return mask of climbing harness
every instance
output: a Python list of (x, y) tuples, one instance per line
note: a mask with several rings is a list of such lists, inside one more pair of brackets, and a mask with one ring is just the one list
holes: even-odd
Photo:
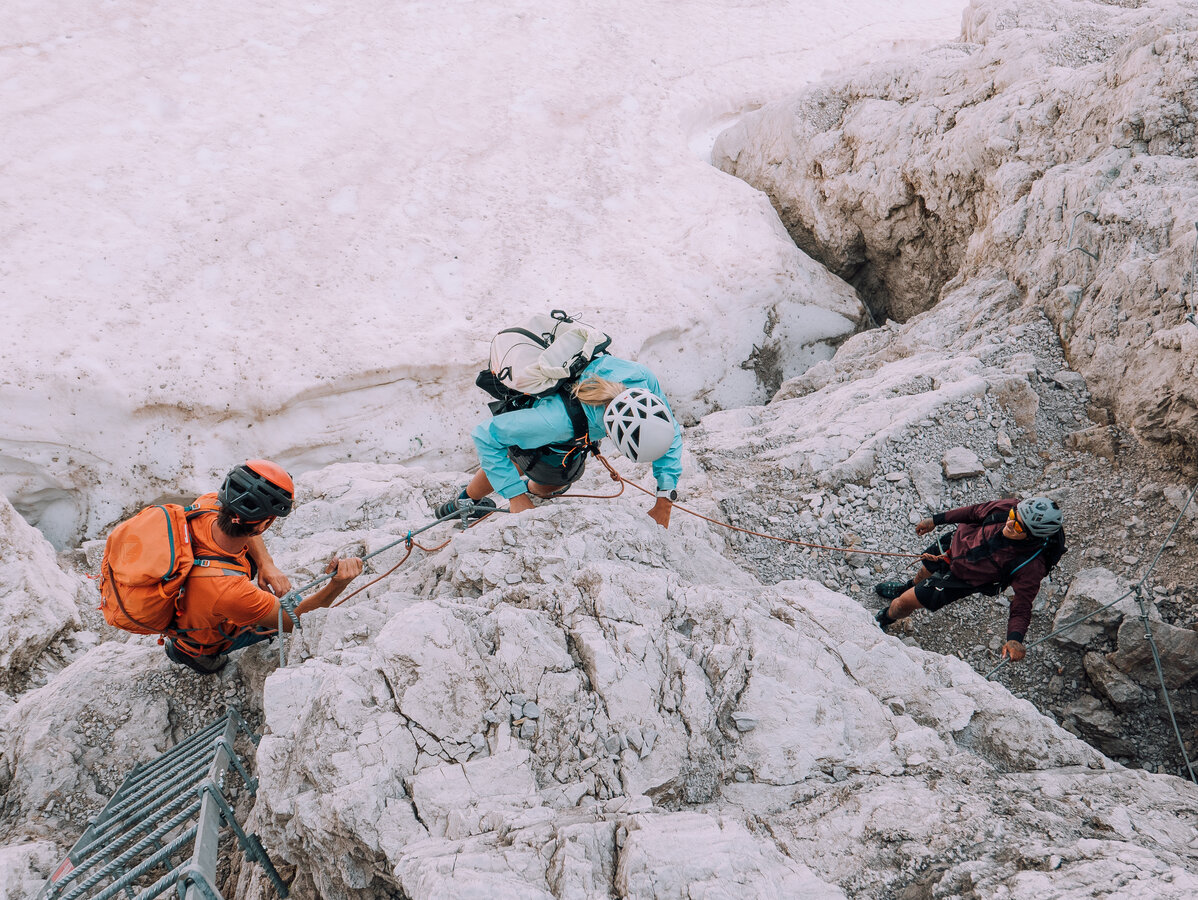
[[(1161, 692), (1185, 765), (1188, 777), (1198, 785), (1198, 775), (1186, 749), (1170, 698), (1156, 644), (1152, 634), (1143, 593), (1144, 585), (1179, 526), (1190, 504), (1198, 493), (1197, 484), (1181, 508), (1173, 524), (1151, 562), (1138, 582), (1122, 595), (1026, 646), (1029, 650), (1059, 634), (1073, 628), (1135, 593), (1140, 611), (1140, 616), (1152, 654), (1161, 688)], [(1004, 660), (984, 677), (988, 680), (1007, 665), (1010, 660)]]
[[(425, 547), (412, 540), (415, 536), (443, 523), (458, 520), (463, 531), (495, 512), (505, 513), (509, 510), (470, 504), (462, 506), (418, 529), (408, 531), (406, 535), (362, 557), (364, 562), (402, 543), (407, 543), (407, 551), (401, 560), (386, 572), (333, 603), (329, 608), (334, 608), (392, 573), (409, 558), (414, 547), (431, 553), (449, 544), (448, 540), (434, 547)], [(302, 599), (301, 595), (333, 578), (333, 573), (325, 573), (307, 584), (289, 591), (279, 600), (278, 627), (280, 667), (285, 667), (285, 633), (283, 627), (283, 617), (284, 613), (291, 619), (294, 629), (301, 630), (300, 618), (295, 611)]]

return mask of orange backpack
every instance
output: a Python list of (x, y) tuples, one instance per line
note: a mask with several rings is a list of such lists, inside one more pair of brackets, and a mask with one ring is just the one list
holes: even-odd
[[(216, 508), (173, 504), (163, 504), (146, 508), (114, 529), (107, 539), (101, 566), (100, 590), (102, 599), (99, 607), (109, 625), (136, 634), (161, 634), (168, 631), (176, 618), (185, 580), (197, 562), (190, 540), (189, 521), (197, 516), (216, 512)], [(201, 561), (218, 560), (238, 565), (236, 560), (219, 557), (202, 557)]]

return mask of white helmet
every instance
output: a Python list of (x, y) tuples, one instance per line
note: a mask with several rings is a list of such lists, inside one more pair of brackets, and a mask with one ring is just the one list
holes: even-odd
[(620, 453), (635, 462), (653, 462), (665, 454), (673, 443), (677, 427), (674, 419), (666, 403), (650, 391), (640, 388), (631, 388), (623, 391), (610, 401), (604, 413), (604, 427)]

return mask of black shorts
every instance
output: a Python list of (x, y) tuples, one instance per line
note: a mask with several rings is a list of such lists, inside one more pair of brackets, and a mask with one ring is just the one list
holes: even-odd
[[(979, 587), (966, 583), (952, 574), (947, 563), (940, 561), (930, 562), (924, 561), (923, 565), (931, 574), (928, 578), (914, 586), (915, 597), (922, 607), (931, 611), (936, 611), (953, 602), (980, 591)], [(927, 548), (925, 553), (939, 555), (947, 554), (951, 541), (953, 532), (949, 532), (938, 539)]]
[(586, 450), (575, 450), (566, 454), (551, 447), (528, 450), (513, 447), (508, 450), (508, 455), (519, 471), (533, 482), (548, 487), (568, 487), (580, 478), (586, 467)]

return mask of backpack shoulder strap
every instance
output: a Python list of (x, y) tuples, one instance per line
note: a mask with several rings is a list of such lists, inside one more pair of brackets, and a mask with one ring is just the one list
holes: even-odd
[(1007, 576), (1008, 581), (1019, 571), (1033, 560), (1042, 554), (1048, 545), (1047, 539), (1040, 544), (1036, 551), (1012, 569)]
[(575, 380), (580, 376), (584, 369), (592, 363), (598, 357), (604, 355), (609, 355), (608, 349), (612, 342), (611, 336), (604, 335), (604, 339), (595, 345), (589, 356), (581, 356), (575, 360), (570, 367), (570, 379)]
[(475, 381), (476, 385), (495, 399), (487, 403), (493, 415), (499, 415), (506, 412), (527, 408), (533, 405), (537, 398), (520, 392), (508, 387), (488, 368), (480, 371)]
[(1005, 522), (1009, 514), (1007, 511), (997, 510), (985, 516), (980, 524), (984, 526)]
[(589, 425), (582, 404), (571, 391), (572, 383), (561, 385), (558, 390), (573, 428), (575, 441), (585, 440), (589, 442)]

